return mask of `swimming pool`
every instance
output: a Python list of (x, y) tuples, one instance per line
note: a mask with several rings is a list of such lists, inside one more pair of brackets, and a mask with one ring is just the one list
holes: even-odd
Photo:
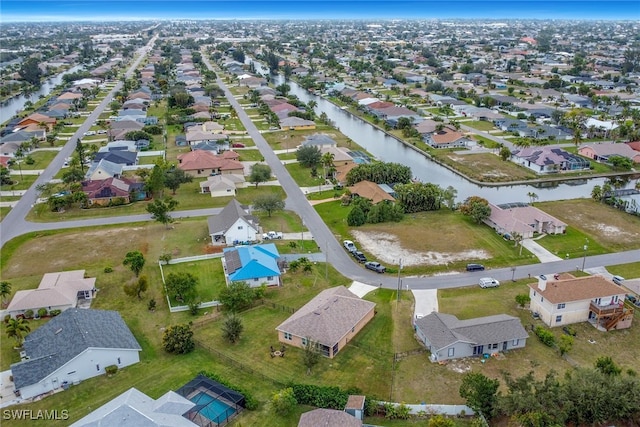
[(189, 399), (197, 405), (203, 405), (202, 409), (198, 410), (199, 414), (218, 424), (222, 423), (230, 417), (237, 411), (234, 408), (204, 392), (200, 392)]

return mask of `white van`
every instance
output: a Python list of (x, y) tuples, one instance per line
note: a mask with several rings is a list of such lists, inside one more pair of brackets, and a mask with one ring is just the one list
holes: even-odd
[(623, 277), (616, 275), (615, 274), (612, 278), (612, 281), (616, 284), (621, 286), (625, 279)]
[(500, 285), (499, 281), (493, 278), (485, 277), (487, 278), (482, 278), (479, 280), (479, 284), (481, 288), (483, 288), (496, 287)]

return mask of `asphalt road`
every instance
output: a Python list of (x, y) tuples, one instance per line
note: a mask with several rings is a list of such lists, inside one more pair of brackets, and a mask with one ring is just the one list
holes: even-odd
[[(42, 184), (48, 183), (62, 167), (66, 159), (72, 155), (75, 149), (77, 140), (81, 138), (98, 119), (100, 115), (112, 101), (114, 95), (122, 86), (122, 82), (118, 82), (97, 107), (93, 111), (50, 163), (7, 215), (3, 219), (0, 225), (0, 248), (13, 238), (40, 229), (49, 229), (46, 224), (39, 224), (28, 222), (25, 218), (36, 202), (38, 195), (37, 187)], [(154, 36), (148, 44), (138, 50), (138, 57), (132, 64), (125, 74), (127, 78), (130, 77), (153, 44), (158, 36)]]
[[(342, 244), (322, 220), (254, 124), (220, 78), (216, 82), (225, 92), (226, 97), (237, 112), (239, 118), (287, 194), (286, 208), (295, 211), (302, 219), (303, 223), (313, 235), (320, 251), (324, 252), (328, 262), (343, 275), (353, 280), (394, 289), (400, 285), (402, 289), (431, 289), (460, 287), (476, 284), (481, 277), (490, 276), (503, 281), (559, 272), (579, 270), (585, 268), (628, 263), (640, 261), (640, 250), (636, 250), (540, 264), (536, 264), (468, 273), (458, 273), (454, 272), (450, 275), (428, 276), (423, 277), (383, 274), (378, 274), (364, 269), (343, 249)], [(72, 153), (75, 147), (75, 138), (84, 133), (111, 101), (113, 94), (120, 88), (119, 83), (79, 129), (74, 136), (29, 190), (14, 209), (0, 223), (0, 241), (3, 245), (12, 238), (29, 232), (150, 221), (150, 215), (146, 214), (78, 220), (50, 223), (39, 223), (27, 222), (25, 218), (35, 200), (36, 195), (35, 186), (51, 179), (62, 166), (64, 159)], [(172, 216), (176, 218), (199, 217), (217, 214), (220, 208), (173, 212)], [(132, 65), (127, 74), (131, 74), (143, 56)], [(211, 68), (207, 57), (203, 55), (204, 62)], [(147, 52), (151, 43), (144, 48)]]

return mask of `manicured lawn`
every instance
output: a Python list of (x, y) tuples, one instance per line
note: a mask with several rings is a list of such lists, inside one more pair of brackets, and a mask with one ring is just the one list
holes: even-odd
[[(165, 279), (172, 273), (190, 273), (198, 279), (198, 283), (196, 287), (199, 302), (207, 302), (217, 300), (220, 293), (226, 286), (221, 259), (218, 258), (199, 261), (194, 261), (176, 264), (171, 264), (162, 266)], [(184, 305), (184, 303), (173, 300), (171, 302), (172, 306)]]
[[(30, 165), (23, 159), (20, 165), (23, 170), (38, 170), (45, 169), (49, 164), (59, 153), (56, 151), (36, 151), (27, 155), (31, 158), (36, 162)], [(18, 169), (15, 166), (14, 169)]]
[[(308, 187), (318, 185), (318, 178), (311, 176), (311, 168), (306, 168), (301, 165), (296, 163), (284, 165), (294, 180), (299, 186), (304, 187)], [(319, 172), (322, 168), (318, 168)]]
[(0, 221), (10, 212), (12, 208), (10, 207), (0, 207)]
[(474, 121), (465, 121), (461, 123), (465, 125), (481, 131), (488, 131), (496, 129), (494, 126), (492, 122), (488, 121), (472, 120)]
[(239, 154), (240, 158), (240, 161), (263, 161), (264, 158), (258, 149), (239, 149), (234, 151)]
[(4, 185), (0, 186), (0, 190), (4, 191), (21, 190), (26, 190), (31, 187), (31, 185), (35, 182), (38, 177), (37, 175), (29, 175), (17, 173), (18, 174), (12, 174), (11, 177), (13, 184), (9, 185)]
[(160, 156), (139, 156), (138, 159), (138, 164), (155, 164), (156, 162), (157, 161), (162, 159), (164, 157)]
[(294, 232), (307, 231), (306, 227), (303, 228), (302, 221), (298, 215), (292, 211), (284, 210), (274, 212), (269, 216), (263, 212), (255, 212), (255, 214), (259, 219), (260, 224), (265, 231), (271, 230), (285, 232)]
[(640, 278), (640, 262), (636, 262), (634, 263), (617, 265), (613, 266), (608, 266), (607, 269), (609, 272), (615, 275), (619, 275), (628, 279), (636, 278)]

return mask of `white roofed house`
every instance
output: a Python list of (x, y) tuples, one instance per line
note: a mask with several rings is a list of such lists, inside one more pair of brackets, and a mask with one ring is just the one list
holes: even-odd
[(238, 188), (244, 187), (246, 181), (243, 175), (235, 174), (228, 174), (224, 175), (216, 175), (207, 177), (207, 181), (200, 182), (201, 193), (210, 193), (212, 197), (235, 196)]
[(6, 313), (14, 317), (22, 315), (29, 310), (36, 312), (41, 308), (45, 308), (49, 312), (52, 310), (59, 310), (64, 311), (70, 308), (74, 308), (78, 306), (88, 305), (95, 296), (96, 292), (95, 284), (96, 278), (85, 278), (85, 270), (76, 270), (71, 271), (52, 273), (45, 273), (37, 289), (17, 291), (6, 309)]

